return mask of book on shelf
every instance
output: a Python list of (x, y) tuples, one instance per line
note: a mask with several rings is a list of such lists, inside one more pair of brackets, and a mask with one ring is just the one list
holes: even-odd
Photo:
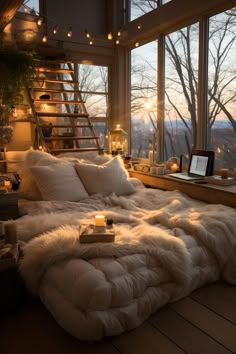
[(221, 176), (217, 175), (212, 175), (214, 176), (208, 176), (207, 178), (207, 182), (218, 185), (226, 186), (235, 184), (235, 179), (231, 177), (223, 178)]
[(115, 235), (114, 230), (112, 226), (106, 227), (108, 226), (101, 226), (97, 227), (92, 224), (88, 224), (90, 225), (81, 225), (80, 230), (80, 242), (82, 243), (103, 242), (113, 242), (115, 238)]

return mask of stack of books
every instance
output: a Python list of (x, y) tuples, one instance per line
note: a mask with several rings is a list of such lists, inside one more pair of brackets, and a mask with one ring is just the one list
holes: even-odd
[(88, 224), (90, 225), (81, 225), (80, 230), (80, 242), (83, 243), (102, 242), (113, 242), (115, 238), (115, 235), (114, 230), (112, 226), (101, 226), (97, 227), (92, 224)]

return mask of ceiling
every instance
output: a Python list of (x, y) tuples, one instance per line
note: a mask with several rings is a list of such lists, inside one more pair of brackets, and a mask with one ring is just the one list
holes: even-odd
[(6, 26), (11, 20), (14, 16), (19, 7), (24, 3), (24, 0), (1, 0), (0, 3), (0, 32), (2, 32)]

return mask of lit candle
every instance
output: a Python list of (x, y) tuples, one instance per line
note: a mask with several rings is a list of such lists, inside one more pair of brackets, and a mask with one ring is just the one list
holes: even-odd
[(9, 190), (11, 189), (11, 182), (9, 180), (5, 180), (7, 181), (4, 181), (4, 187), (8, 188), (6, 189)]
[(103, 215), (96, 215), (95, 218), (95, 225), (96, 227), (100, 227), (105, 225), (105, 216)]
[(175, 162), (171, 167), (171, 171), (174, 172), (176, 172), (178, 170), (178, 166)]

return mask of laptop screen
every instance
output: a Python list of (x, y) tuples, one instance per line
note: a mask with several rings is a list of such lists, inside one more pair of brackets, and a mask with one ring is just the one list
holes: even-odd
[(196, 154), (192, 154), (191, 157), (188, 173), (201, 176), (205, 176), (207, 175), (207, 171), (209, 160), (209, 156), (198, 155)]

